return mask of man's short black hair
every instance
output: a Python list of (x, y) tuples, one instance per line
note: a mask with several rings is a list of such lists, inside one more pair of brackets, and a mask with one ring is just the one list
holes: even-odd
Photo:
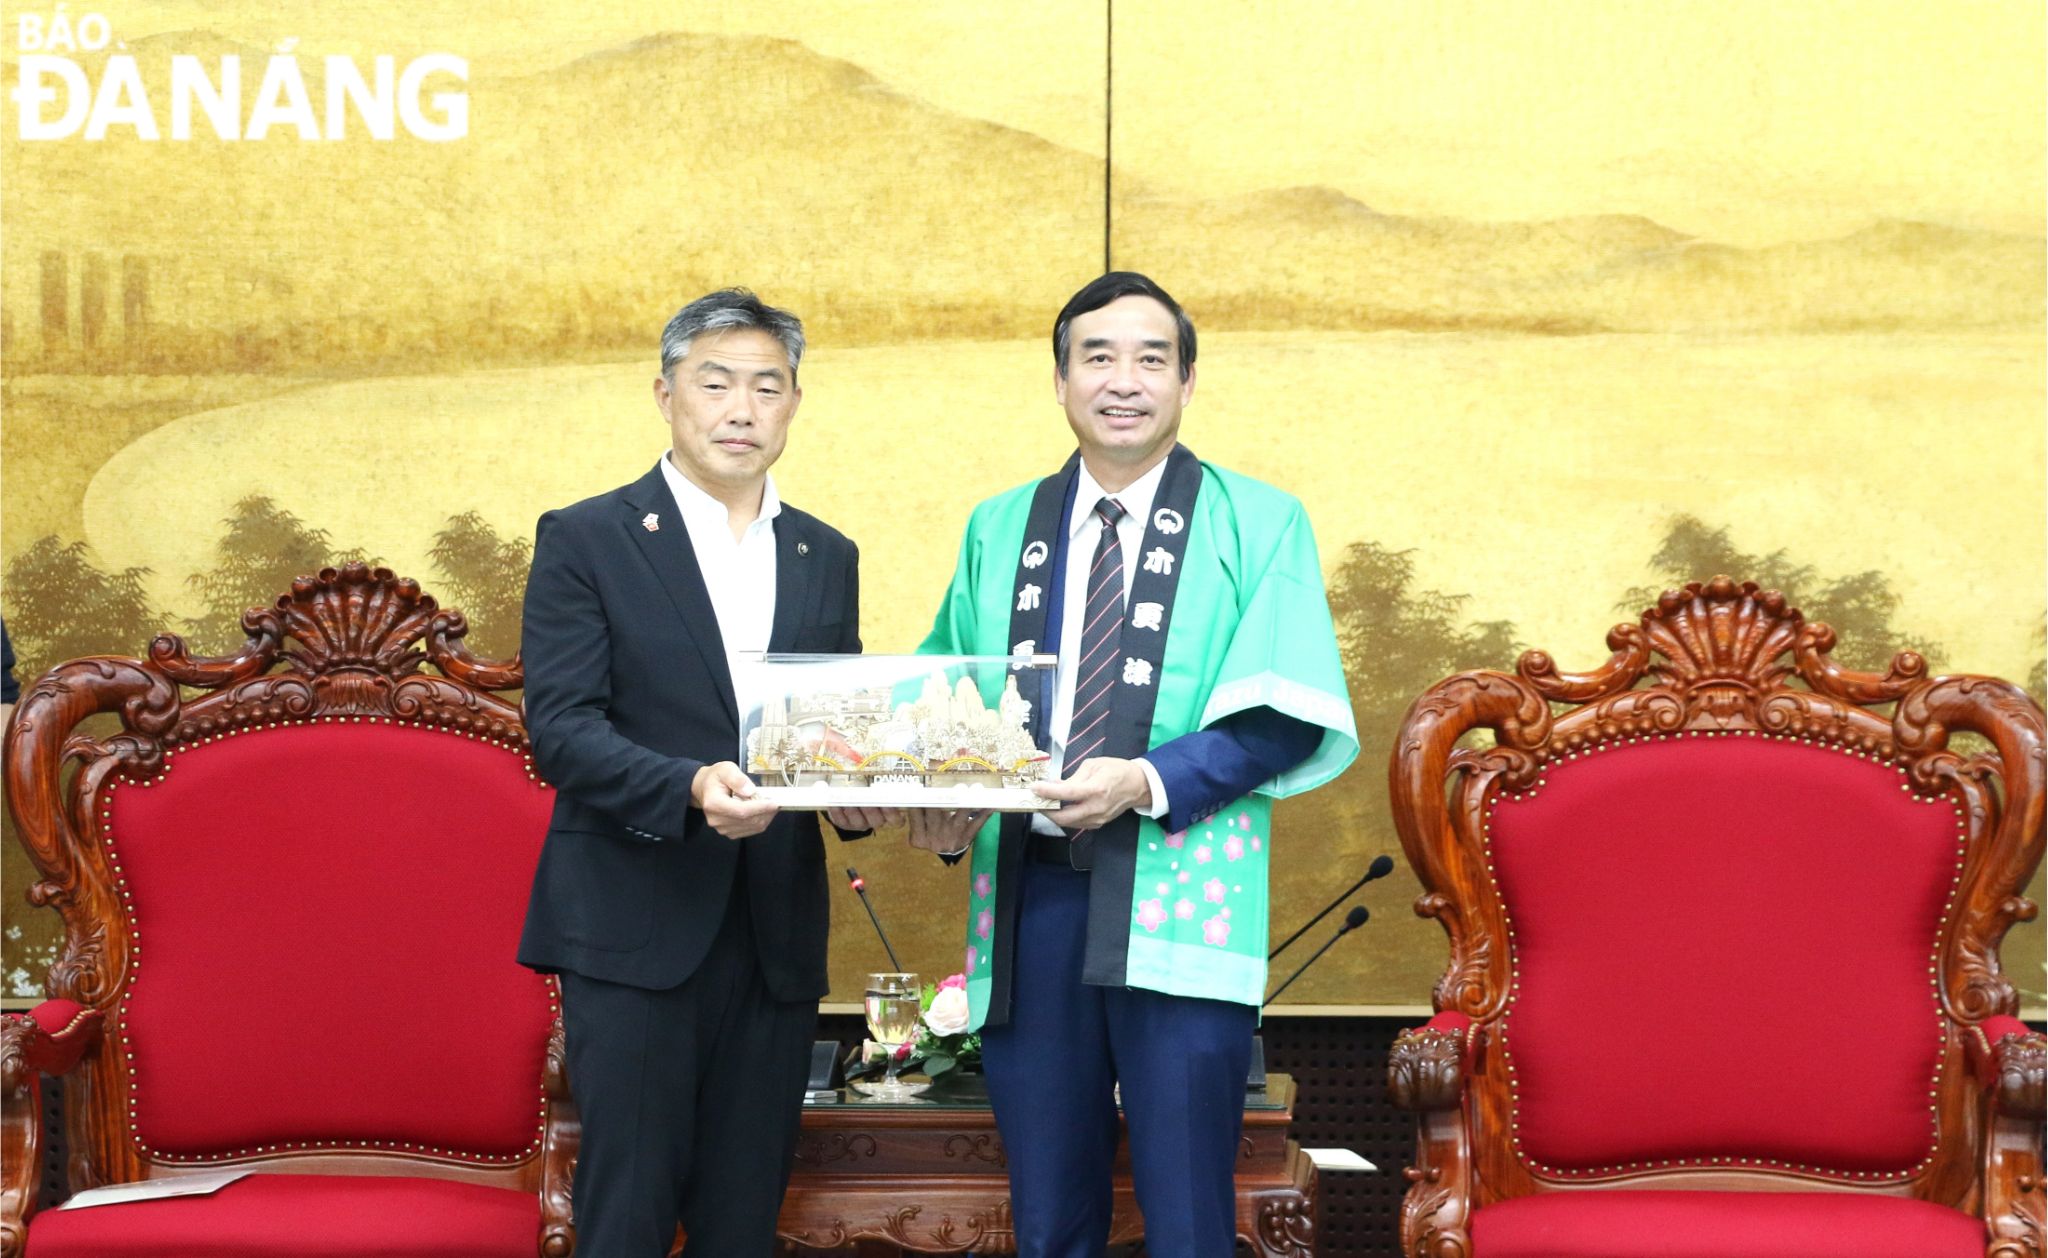
[(1156, 300), (1172, 314), (1175, 324), (1180, 376), (1184, 382), (1189, 379), (1196, 357), (1196, 334), (1192, 322), (1179, 304), (1158, 284), (1143, 274), (1126, 271), (1111, 271), (1090, 282), (1072, 296), (1057, 315), (1053, 336), (1057, 372), (1063, 377), (1067, 374), (1071, 323), (1078, 316), (1102, 308), (1125, 296), (1143, 296)]
[(712, 292), (685, 305), (670, 320), (662, 333), (660, 351), (660, 373), (673, 382), (673, 366), (687, 355), (694, 339), (700, 335), (740, 329), (754, 329), (769, 333), (782, 344), (788, 359), (792, 386), (805, 348), (805, 336), (800, 320), (790, 312), (768, 305), (745, 287), (732, 287)]

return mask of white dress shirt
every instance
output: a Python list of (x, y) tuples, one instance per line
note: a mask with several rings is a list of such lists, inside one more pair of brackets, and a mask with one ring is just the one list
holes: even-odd
[[(1071, 729), (1087, 594), (1087, 581), (1103, 525), (1094, 508), (1103, 496), (1113, 498), (1126, 510), (1117, 527), (1123, 562), (1123, 588), (1127, 607), (1145, 529), (1166, 465), (1164, 458), (1132, 484), (1113, 494), (1103, 489), (1081, 462), (1074, 502), (1066, 524), (1066, 547), (1059, 658), (1056, 674), (1054, 703), (1048, 726), (1049, 738), (1056, 744), (1065, 744)], [(1158, 818), (1167, 812), (1166, 789), (1157, 771), (1146, 758), (1136, 760), (1152, 791), (1150, 803), (1135, 810), (1144, 816)], [(1032, 817), (1033, 830), (1049, 834), (1062, 833), (1043, 813)]]
[(726, 506), (682, 475), (666, 453), (659, 461), (690, 541), (712, 603), (742, 718), (752, 706), (742, 689), (744, 674), (734, 659), (741, 652), (765, 652), (771, 635), (776, 599), (777, 557), (773, 524), (782, 507), (771, 475), (765, 479), (759, 513), (737, 540), (732, 534)]

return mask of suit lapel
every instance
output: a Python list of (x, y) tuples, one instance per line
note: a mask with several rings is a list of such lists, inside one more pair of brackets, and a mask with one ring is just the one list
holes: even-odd
[[(736, 699), (715, 612), (686, 528), (659, 465), (628, 489), (624, 499), (630, 516), (621, 523), (656, 573), (668, 597), (683, 622), (687, 636), (699, 652), (728, 713), (736, 715)], [(646, 528), (647, 517), (652, 516), (658, 527)]]
[(798, 631), (804, 626), (816, 623), (821, 582), (812, 578), (811, 567), (815, 562), (815, 546), (792, 512), (785, 508), (774, 522), (776, 557), (776, 598), (768, 650), (774, 653), (793, 650)]

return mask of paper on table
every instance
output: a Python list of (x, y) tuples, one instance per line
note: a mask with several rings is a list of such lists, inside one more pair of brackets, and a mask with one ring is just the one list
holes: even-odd
[(77, 1192), (56, 1209), (84, 1208), (182, 1196), (211, 1194), (231, 1183), (250, 1174), (249, 1170), (230, 1170), (114, 1185)]
[(1370, 1172), (1378, 1170), (1375, 1165), (1352, 1150), (1340, 1148), (1309, 1148), (1303, 1150), (1319, 1171), (1359, 1171)]

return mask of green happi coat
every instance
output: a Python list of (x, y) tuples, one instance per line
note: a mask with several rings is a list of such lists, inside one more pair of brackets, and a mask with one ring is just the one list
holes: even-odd
[[(1264, 706), (1323, 728), (1321, 743), (1306, 760), (1176, 835), (1134, 812), (1094, 833), (1084, 982), (1258, 1005), (1266, 983), (1271, 801), (1325, 784), (1351, 763), (1359, 747), (1311, 526), (1301, 503), (1280, 490), (1198, 460), (1176, 446), (1146, 530), (1118, 644), (1126, 654), (1114, 711), (1135, 713), (1125, 746), (1104, 754), (1134, 755), (1244, 710)], [(1044, 639), (1047, 546), (1058, 546), (1078, 459), (1058, 474), (983, 502), (970, 517), (952, 583), (921, 652), (997, 655), (1033, 652)], [(965, 969), (974, 1025), (1006, 1021), (1016, 905), (1007, 893), (1024, 858), (1026, 818), (993, 818), (973, 842)]]

